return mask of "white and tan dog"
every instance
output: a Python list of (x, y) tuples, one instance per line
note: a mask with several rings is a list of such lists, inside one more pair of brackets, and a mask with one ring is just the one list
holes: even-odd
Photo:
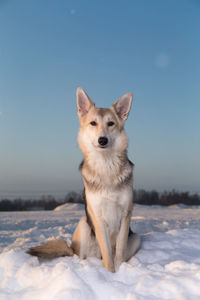
[(103, 258), (104, 265), (110, 272), (116, 272), (123, 261), (128, 261), (138, 250), (140, 246), (140, 240), (139, 236), (131, 231), (130, 224), (133, 206), (133, 165), (127, 157), (127, 153), (128, 139), (124, 130), (124, 123), (128, 116), (131, 107), (132, 99), (132, 94), (126, 94), (113, 104), (110, 109), (104, 108), (96, 108), (94, 104), (83, 89), (77, 88), (77, 109), (80, 122), (80, 129), (78, 137), (78, 141), (84, 157), (80, 167), (80, 171), (83, 177), (84, 187), (84, 194), (86, 217), (81, 218), (74, 233), (70, 248), (64, 240), (57, 239), (49, 242), (43, 245), (32, 248), (27, 253), (45, 258), (50, 258), (76, 254), (82, 259), (92, 256), (99, 258)]

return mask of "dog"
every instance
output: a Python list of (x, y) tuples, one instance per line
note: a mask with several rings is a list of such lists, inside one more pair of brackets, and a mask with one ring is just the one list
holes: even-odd
[(85, 203), (85, 208), (86, 216), (82, 217), (77, 226), (73, 235), (70, 248), (64, 240), (58, 239), (49, 242), (43, 245), (32, 248), (27, 251), (29, 254), (44, 258), (53, 258), (63, 256), (71, 256), (76, 253), (82, 260), (92, 256), (103, 259), (104, 266), (108, 271), (113, 272), (118, 270), (122, 262), (127, 261), (139, 250), (141, 242), (139, 236), (131, 231), (130, 224), (133, 207), (133, 164), (128, 158), (127, 153), (128, 139), (124, 129), (124, 123), (128, 116), (131, 106), (133, 97), (131, 93), (125, 94), (109, 108), (96, 108), (94, 104), (83, 89), (78, 88), (76, 93), (77, 107), (77, 111), (80, 123), (80, 128), (78, 136), (78, 142), (83, 155), (83, 160), (80, 166), (80, 171), (83, 177), (84, 189), (83, 195)]

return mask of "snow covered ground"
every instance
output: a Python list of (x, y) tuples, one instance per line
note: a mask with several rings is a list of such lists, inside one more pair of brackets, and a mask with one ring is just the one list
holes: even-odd
[(45, 261), (30, 256), (24, 252), (30, 247), (56, 237), (64, 238), (69, 244), (78, 219), (84, 214), (83, 205), (69, 204), (54, 211), (26, 212), (0, 212), (0, 300), (24, 299), (33, 300), (95, 299), (124, 299), (128, 300), (139, 299), (193, 299), (200, 299), (200, 207), (194, 207), (190, 208), (174, 206), (167, 208), (155, 207), (148, 207), (136, 205), (133, 214), (131, 228), (142, 236), (142, 249), (127, 263), (123, 263), (117, 273), (109, 273), (103, 266), (102, 261), (94, 258), (80, 261), (77, 256)]

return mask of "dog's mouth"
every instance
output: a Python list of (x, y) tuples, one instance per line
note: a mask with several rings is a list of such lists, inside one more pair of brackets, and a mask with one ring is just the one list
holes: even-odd
[(101, 151), (101, 150), (105, 150), (109, 148), (110, 148), (111, 144), (109, 143), (105, 145), (103, 145), (97, 144), (96, 147), (98, 149)]
[(103, 149), (109, 148), (108, 147), (108, 145), (103, 145), (105, 146), (102, 145), (98, 145), (98, 148)]

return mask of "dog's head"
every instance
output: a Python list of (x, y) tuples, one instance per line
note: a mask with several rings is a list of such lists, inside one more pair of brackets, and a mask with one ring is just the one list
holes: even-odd
[(124, 123), (128, 116), (130, 110), (133, 97), (131, 93), (126, 94), (121, 97), (118, 101), (113, 104), (110, 109), (106, 108), (96, 108), (94, 102), (92, 102), (84, 90), (78, 87), (76, 94), (77, 106), (77, 110), (80, 122), (80, 128), (78, 141), (81, 148), (83, 152), (88, 151), (106, 151), (113, 150), (122, 151), (127, 148), (128, 140), (126, 135), (124, 131)]

